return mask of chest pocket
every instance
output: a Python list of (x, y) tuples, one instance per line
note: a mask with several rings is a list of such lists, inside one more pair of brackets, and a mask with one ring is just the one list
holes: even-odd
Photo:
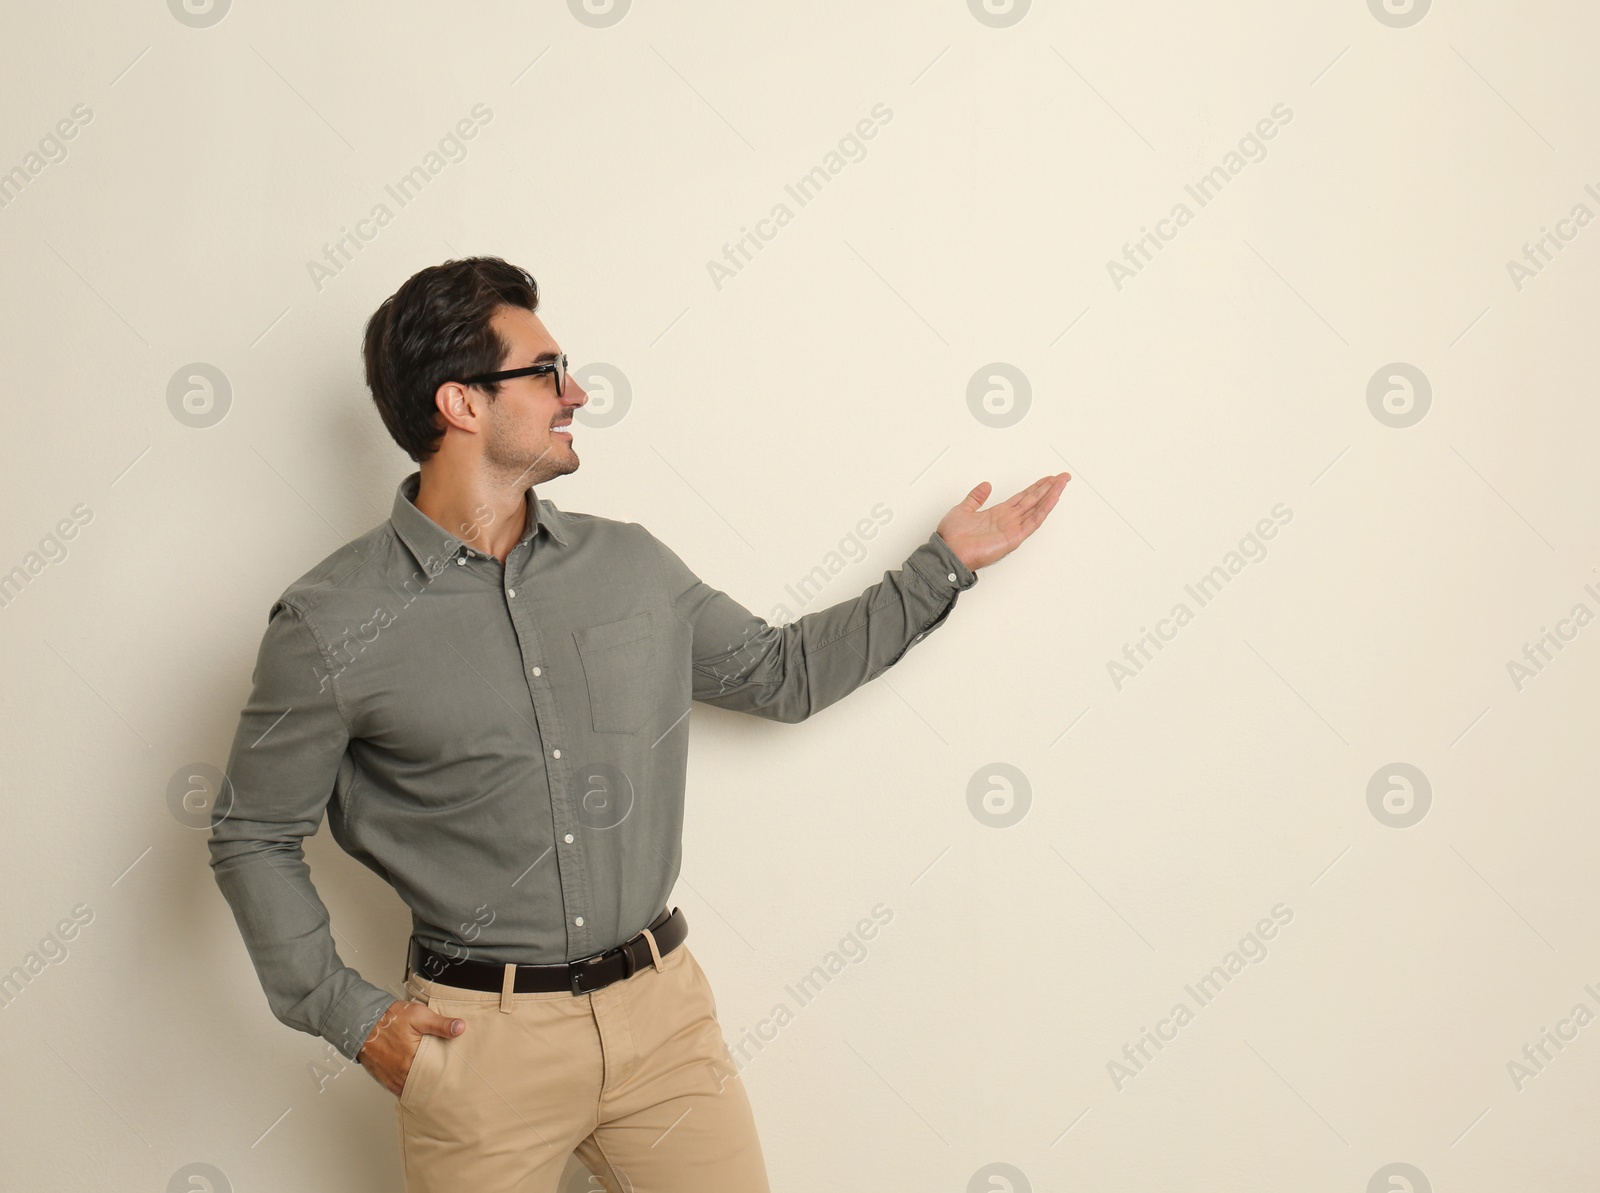
[(587, 685), (593, 729), (599, 733), (636, 733), (644, 726), (655, 707), (655, 693), (661, 682), (658, 666), (659, 650), (652, 612), (646, 611), (627, 618), (578, 630), (574, 634)]

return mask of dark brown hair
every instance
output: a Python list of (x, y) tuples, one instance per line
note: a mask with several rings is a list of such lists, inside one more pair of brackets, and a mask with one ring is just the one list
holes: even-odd
[[(528, 272), (497, 257), (475, 257), (450, 261), (418, 271), (378, 307), (366, 325), (362, 347), (367, 383), (382, 420), (396, 442), (417, 463), (434, 454), (444, 433), (434, 401), (441, 383), (499, 369), (507, 349), (489, 323), (497, 307), (507, 304), (535, 312), (538, 305), (538, 284)], [(493, 381), (481, 387), (493, 402), (501, 384)]]

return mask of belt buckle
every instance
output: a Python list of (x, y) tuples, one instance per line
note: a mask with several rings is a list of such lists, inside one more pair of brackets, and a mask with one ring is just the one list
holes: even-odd
[(631, 950), (624, 944), (594, 955), (570, 963), (570, 986), (574, 996), (604, 988), (603, 985), (585, 988), (580, 985), (581, 975), (586, 971), (585, 967), (599, 964), (608, 960), (614, 955), (620, 954), (624, 962), (624, 978), (630, 978), (638, 968)]
[(604, 987), (600, 986), (585, 987), (581, 986), (582, 975), (588, 971), (587, 967), (601, 960), (606, 955), (602, 953), (570, 963), (570, 981), (571, 991), (574, 996), (592, 992)]

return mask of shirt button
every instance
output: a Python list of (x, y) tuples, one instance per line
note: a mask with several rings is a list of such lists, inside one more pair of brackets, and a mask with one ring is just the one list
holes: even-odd
[(947, 579), (954, 584), (957, 580), (957, 575), (954, 573), (949, 573)]
[(464, 555), (456, 557), (456, 563), (460, 566), (464, 566), (466, 560)]
[(508, 597), (514, 598), (516, 594), (515, 589), (508, 589)]
[(573, 834), (566, 834), (563, 840), (567, 843), (572, 843), (574, 839)]
[(558, 747), (552, 751), (552, 757), (559, 759), (561, 756), (561, 752)]
[(541, 667), (535, 666), (532, 670), (532, 674), (536, 677), (541, 675)]
[(575, 925), (581, 927), (584, 923), (584, 918), (581, 916), (577, 916), (574, 921)]

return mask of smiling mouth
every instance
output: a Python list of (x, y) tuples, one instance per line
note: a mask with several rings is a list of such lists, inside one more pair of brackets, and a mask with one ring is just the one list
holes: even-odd
[(552, 433), (559, 436), (563, 436), (570, 440), (571, 438), (571, 429), (572, 423), (567, 423), (552, 425)]

